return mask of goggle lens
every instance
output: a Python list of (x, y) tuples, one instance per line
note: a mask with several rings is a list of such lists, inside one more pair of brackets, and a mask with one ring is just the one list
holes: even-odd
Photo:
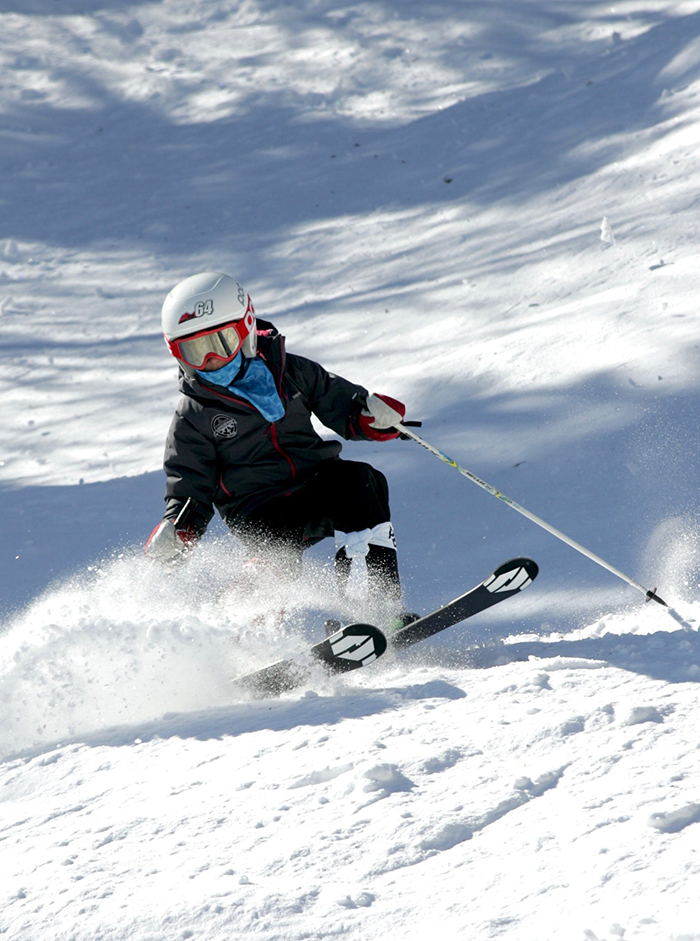
[(253, 328), (255, 323), (254, 315), (249, 311), (242, 319), (208, 332), (204, 332), (178, 340), (165, 340), (174, 356), (195, 369), (203, 367), (210, 358), (217, 357), (227, 364), (235, 357)]

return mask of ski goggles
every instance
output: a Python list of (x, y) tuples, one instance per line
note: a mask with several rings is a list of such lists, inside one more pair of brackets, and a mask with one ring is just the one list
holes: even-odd
[(200, 369), (211, 359), (215, 357), (227, 363), (233, 360), (255, 327), (255, 316), (250, 308), (242, 319), (207, 330), (198, 331), (183, 338), (170, 340), (166, 337), (166, 342), (173, 356), (195, 369)]

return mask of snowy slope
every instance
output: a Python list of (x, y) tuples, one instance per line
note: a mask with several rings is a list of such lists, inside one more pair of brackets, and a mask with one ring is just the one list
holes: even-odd
[(508, 509), (410, 442), (345, 446), (345, 456), (373, 462), (389, 475), (408, 606), (422, 611), (469, 586), (511, 555), (537, 558), (542, 574), (525, 595), (416, 649), (341, 682), (315, 674), (307, 689), (270, 703), (235, 701), (230, 676), (318, 637), (320, 621), (335, 605), (325, 545), (314, 548), (281, 632), (261, 624), (229, 591), (240, 554), (220, 525), (214, 526), (186, 581), (167, 579), (143, 563), (139, 548), (161, 514), (161, 447), (177, 395), (175, 371), (159, 332), (159, 308), (166, 290), (191, 272), (214, 267), (238, 277), (296, 350), (357, 381), (405, 400), (427, 438), (494, 485), (672, 602), (691, 625), (700, 617), (697, 529), (697, 180), (700, 161), (700, 1), (630, 0), (616, 4), (505, 0), (341, 4), (330, 0), (111, 3), (107, 0), (0, 1), (2, 216), (0, 235), (0, 507), (4, 528), (0, 562), (1, 932), (14, 939), (429, 938), (700, 939), (697, 905), (700, 640), (626, 585)]

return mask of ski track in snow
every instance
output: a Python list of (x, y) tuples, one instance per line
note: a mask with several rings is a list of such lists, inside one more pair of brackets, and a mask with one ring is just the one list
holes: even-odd
[[(699, 0), (626, 0), (615, 5), (532, 0), (347, 5), (333, 0), (114, 3), (104, 0), (0, 2), (3, 230), (0, 234), (0, 510), (4, 537), (0, 546), (0, 936), (19, 941), (209, 941), (402, 937), (523, 941), (699, 941), (700, 706), (700, 543), (697, 536), (697, 210), (700, 8)], [(407, 403), (429, 441), (668, 600), (690, 629), (409, 443), (346, 446), (344, 457), (372, 461), (389, 476), (408, 608), (424, 611), (471, 586), (509, 556), (532, 555), (542, 570), (523, 597), (350, 677), (329, 678), (317, 667), (304, 689), (268, 702), (235, 699), (230, 677), (317, 641), (324, 617), (361, 614), (361, 578), (348, 608), (335, 598), (327, 545), (311, 549), (302, 582), (242, 600), (234, 586), (241, 551), (217, 524), (183, 576), (163, 577), (139, 553), (162, 508), (161, 447), (178, 392), (157, 319), (164, 292), (188, 273), (215, 267), (239, 277), (296, 351)]]

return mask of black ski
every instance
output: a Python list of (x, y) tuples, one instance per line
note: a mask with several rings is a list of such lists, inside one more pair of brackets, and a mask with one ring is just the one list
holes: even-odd
[[(315, 659), (321, 661), (330, 673), (341, 673), (357, 669), (373, 662), (387, 650), (387, 638), (379, 628), (366, 624), (350, 624), (336, 631), (324, 640), (311, 647), (303, 658), (282, 660), (246, 675), (234, 678), (234, 685), (257, 696), (276, 696), (301, 686), (309, 679), (310, 671), (304, 660)], [(538, 576), (538, 565), (528, 558), (516, 558), (501, 565), (481, 583), (469, 591), (426, 615), (392, 632), (388, 639), (393, 648), (404, 648), (412, 645), (477, 614), (523, 590)]]
[[(352, 624), (342, 628), (309, 649), (304, 659), (312, 658), (321, 661), (330, 673), (341, 673), (357, 669), (373, 662), (387, 650), (387, 640), (382, 631), (375, 626), (364, 624)], [(285, 659), (233, 680), (234, 685), (258, 696), (275, 696), (303, 685), (309, 677), (310, 670), (303, 660)]]
[(392, 632), (389, 637), (391, 645), (396, 648), (403, 648), (412, 645), (477, 614), (523, 590), (536, 578), (539, 570), (537, 565), (533, 560), (526, 558), (515, 558), (501, 565), (481, 583), (469, 591), (426, 615)]

